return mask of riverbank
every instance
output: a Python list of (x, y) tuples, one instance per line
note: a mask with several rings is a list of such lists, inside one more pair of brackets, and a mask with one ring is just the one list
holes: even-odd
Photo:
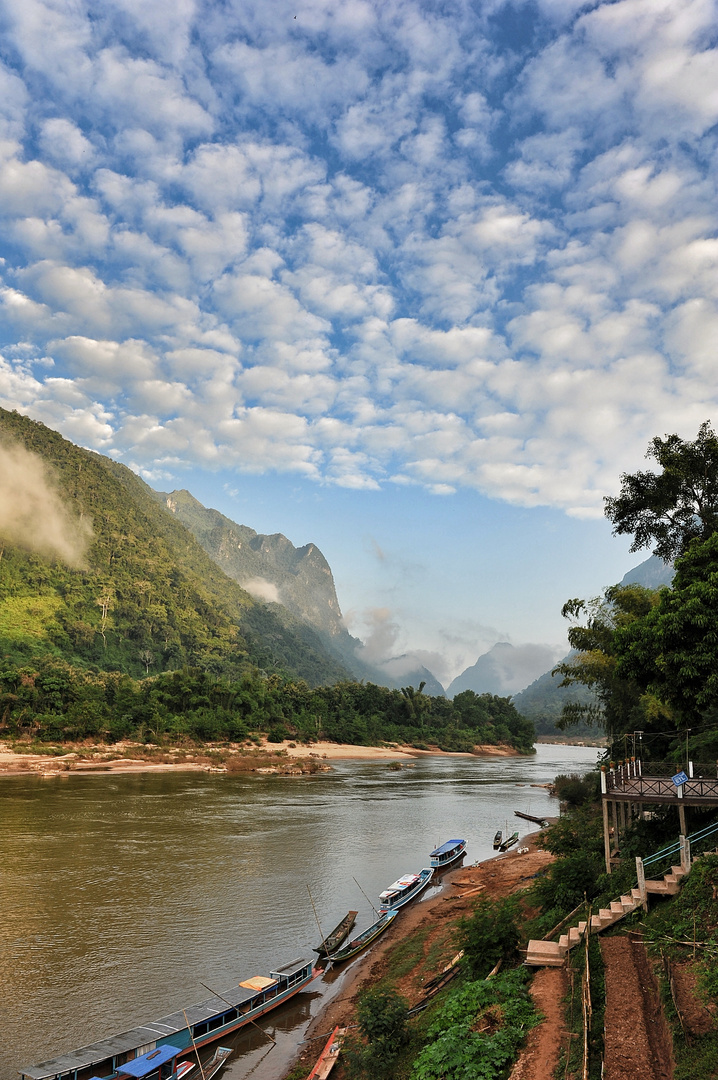
[(458, 920), (470, 914), (479, 895), (498, 900), (527, 887), (538, 873), (553, 861), (554, 856), (537, 846), (538, 832), (523, 837), (520, 851), (512, 851), (444, 873), (441, 879), (441, 889), (428, 897), (410, 905), (400, 913), (393, 927), (366, 953), (336, 977), (336, 991), (312, 1021), (306, 1033), (303, 1047), (285, 1076), (289, 1078), (308, 1074), (322, 1047), (321, 1039), (337, 1025), (352, 1025), (359, 994), (380, 984), (388, 975), (393, 954), (404, 949), (413, 949), (409, 971), (398, 977), (392, 976), (392, 986), (414, 1006), (422, 996), (422, 983), (439, 973), (455, 952), (454, 929)]
[(46, 745), (0, 742), (0, 776), (33, 773), (48, 777), (70, 773), (113, 773), (164, 772), (182, 770), (212, 772), (251, 772), (296, 776), (329, 770), (331, 761), (397, 762), (408, 764), (422, 756), (481, 757), (491, 758), (521, 756), (514, 748), (504, 745), (476, 746), (474, 753), (455, 753), (443, 751), (436, 747), (424, 750), (409, 746), (392, 745), (375, 747), (332, 743), (325, 741), (302, 745), (294, 742), (270, 743), (265, 738), (257, 743), (231, 744), (208, 744), (203, 747), (190, 746), (166, 747), (144, 743), (122, 742), (111, 745), (95, 743), (52, 744)]

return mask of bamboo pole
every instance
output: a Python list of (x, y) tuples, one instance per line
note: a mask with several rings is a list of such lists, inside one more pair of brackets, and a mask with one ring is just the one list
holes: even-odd
[(193, 1047), (202, 1076), (202, 1080), (205, 1080), (205, 1075), (193, 1034), (185, 1009), (183, 1008), (183, 1013)]
[(326, 954), (326, 940), (322, 931), (315, 905), (312, 896), (309, 885), (307, 884), (307, 889), (314, 914), (321, 938), (322, 948)]
[(353, 879), (362, 893), (364, 897), (370, 905), (376, 916), (378, 917), (378, 913), (376, 909), (367, 896), (355, 877)]

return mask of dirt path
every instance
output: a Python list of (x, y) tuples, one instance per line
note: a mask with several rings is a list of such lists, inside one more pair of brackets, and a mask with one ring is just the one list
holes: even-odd
[(535, 1004), (545, 1018), (540, 1025), (530, 1031), (526, 1044), (510, 1075), (509, 1080), (553, 1080), (562, 1047), (566, 1044), (567, 1031), (565, 1026), (563, 1002), (567, 989), (567, 974), (565, 968), (542, 968), (537, 971), (533, 979), (530, 992)]
[(657, 985), (647, 957), (645, 948), (639, 936), (631, 934), (601, 940), (601, 949), (605, 967), (606, 1001), (605, 1024), (605, 1080), (672, 1080), (673, 1066), (670, 1037), (664, 1017)]

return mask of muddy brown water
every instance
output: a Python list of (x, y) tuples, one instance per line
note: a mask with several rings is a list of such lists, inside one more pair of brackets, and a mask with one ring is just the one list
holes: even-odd
[[(354, 878), (375, 905), (378, 893), (400, 875), (423, 867), (434, 845), (457, 836), (468, 838), (467, 863), (488, 857), (497, 828), (530, 832), (536, 827), (513, 816), (515, 808), (538, 816), (555, 814), (558, 806), (538, 784), (552, 780), (556, 773), (588, 770), (598, 758), (595, 748), (543, 745), (531, 758), (422, 757), (410, 768), (392, 771), (387, 763), (337, 762), (330, 773), (298, 778), (187, 773), (115, 775), (8, 776), (0, 781), (0, 1080), (15, 1080), (19, 1069), (207, 998), (203, 983), (217, 991), (301, 956), (311, 957), (319, 936), (307, 886), (326, 934), (351, 907), (359, 910), (358, 929), (375, 919)], [(277, 1041), (275, 1048), (257, 1028), (246, 1029), (228, 1040), (238, 1051), (223, 1074), (226, 1080), (276, 1080), (294, 1056), (309, 1021), (328, 998), (342, 993), (342, 974), (315, 979), (308, 989), (261, 1022)]]

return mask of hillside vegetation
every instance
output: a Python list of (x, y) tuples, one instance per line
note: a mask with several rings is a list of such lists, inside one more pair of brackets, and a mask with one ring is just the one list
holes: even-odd
[[(158, 740), (185, 736), (204, 741), (242, 739), (251, 733), (266, 732), (276, 742), (289, 735), (305, 741), (324, 738), (356, 743), (397, 741), (469, 751), (478, 743), (506, 742), (527, 753), (532, 749), (533, 729), (506, 699), (488, 695), (462, 694), (452, 703), (409, 687), (399, 690), (351, 681), (344, 666), (325, 649), (316, 631), (279, 604), (263, 605), (227, 576), (145, 483), (122, 465), (78, 447), (30, 419), (0, 409), (0, 448), (12, 446), (11, 467), (26, 474), (27, 492), (19, 485), (5, 503), (17, 502), (17, 513), (0, 519), (0, 734), (49, 741), (92, 738), (113, 741), (129, 736)], [(34, 455), (23, 460), (18, 446)]]

